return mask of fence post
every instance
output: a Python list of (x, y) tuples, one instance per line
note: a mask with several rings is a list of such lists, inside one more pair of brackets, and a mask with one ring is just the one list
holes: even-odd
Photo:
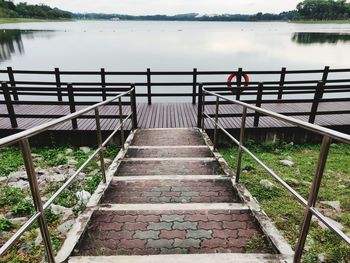
[(197, 81), (197, 68), (194, 68), (193, 71), (193, 84), (192, 99), (192, 104), (196, 104), (196, 97)]
[(151, 72), (150, 68), (147, 68), (147, 91), (148, 101), (148, 105), (151, 105), (152, 103), (152, 97), (151, 82)]
[(7, 67), (8, 77), (9, 75), (9, 81), (11, 86), (13, 97), (14, 100), (17, 101), (19, 100), (16, 88), (15, 80), (13, 71), (12, 67)]
[(241, 91), (240, 90), (242, 82), (241, 83), (243, 72), (242, 68), (240, 68), (238, 69), (237, 80), (237, 89), (236, 100), (240, 100)]
[(95, 117), (96, 123), (97, 139), (97, 143), (99, 148), (101, 148), (99, 152), (100, 162), (100, 167), (102, 175), (103, 181), (105, 184), (106, 182), (105, 166), (104, 157), (104, 147), (102, 147), (102, 135), (101, 131), (100, 118), (99, 111), (98, 107), (96, 108), (95, 109)]
[(61, 102), (62, 102), (62, 97), (61, 84), (60, 73), (59, 68), (55, 68), (55, 76), (57, 91), (58, 101)]
[(121, 126), (120, 124), (121, 134), (121, 145), (123, 150), (125, 149), (124, 146), (125, 141), (124, 138), (124, 133), (123, 120), (122, 103), (122, 99), (123, 98), (119, 97), (119, 116), (120, 122)]
[(278, 100), (281, 100), (283, 95), (283, 90), (285, 79), (286, 72), (286, 68), (284, 67), (283, 66), (281, 73), (279, 87), (278, 96)]
[[(330, 68), (329, 66), (325, 66), (322, 78), (323, 86), (325, 86), (327, 82), (328, 77)], [(323, 96), (323, 92), (320, 98), (320, 100)]]
[(14, 109), (13, 104), (8, 86), (6, 82), (2, 82), (2, 86), (3, 94), (6, 105), (8, 111), (9, 117), (11, 123), (11, 127), (13, 128), (17, 128), (18, 126), (16, 118)]
[(105, 69), (103, 68), (101, 68), (101, 81), (102, 95), (102, 99), (104, 102), (107, 98), (106, 91), (106, 86), (105, 73)]
[(240, 135), (240, 139), (238, 151), (237, 162), (236, 171), (236, 175), (235, 182), (238, 183), (240, 178), (241, 168), (242, 154), (243, 152), (242, 147), (244, 143), (245, 131), (246, 123), (247, 111), (247, 107), (244, 107), (243, 110), (241, 124)]
[(197, 127), (200, 128), (202, 127), (202, 114), (203, 114), (202, 110), (203, 110), (202, 106), (203, 100), (202, 102), (203, 98), (203, 84), (200, 83), (199, 86), (198, 104), (197, 119)]
[[(70, 108), (70, 112), (72, 113), (76, 112), (74, 97), (73, 85), (70, 82), (67, 86), (68, 92), (69, 104)], [(76, 119), (72, 119), (72, 125), (73, 129), (77, 129), (78, 128), (77, 119), (75, 118)]]
[(300, 262), (308, 233), (312, 217), (312, 213), (310, 210), (310, 208), (314, 207), (316, 203), (319, 190), (321, 183), (322, 178), (328, 155), (331, 142), (331, 138), (324, 135), (322, 143), (319, 157), (315, 176), (314, 177), (310, 192), (308, 199), (308, 203), (305, 209), (304, 219), (302, 224), (301, 231), (298, 241), (295, 253), (294, 260), (295, 263), (299, 263)]
[(319, 81), (316, 88), (314, 97), (311, 109), (309, 120), (310, 123), (314, 123), (315, 121), (316, 116), (320, 99), (322, 99), (324, 90), (324, 83), (321, 81)]
[(136, 98), (136, 94), (135, 85), (133, 84), (131, 84), (130, 101), (131, 105), (132, 119), (132, 128), (133, 130), (137, 129), (138, 124), (137, 123), (137, 111)]
[(37, 178), (35, 171), (31, 154), (30, 146), (27, 138), (20, 141), (20, 143), (25, 167), (32, 196), (34, 205), (36, 212), (40, 212), (40, 216), (38, 218), (39, 226), (40, 230), (47, 256), (47, 261), (51, 263), (55, 262), (50, 236), (48, 228), (46, 221), (43, 207), (42, 202), (40, 197), (40, 193), (38, 185)]
[(219, 97), (217, 97), (216, 102), (215, 119), (214, 136), (214, 150), (217, 149), (217, 143), (218, 123), (219, 106)]
[[(260, 108), (262, 103), (263, 87), (263, 83), (260, 82), (258, 88), (257, 99), (256, 103), (256, 107), (259, 107)], [(258, 127), (259, 123), (260, 115), (260, 113), (256, 111), (255, 113), (254, 120), (254, 127)]]

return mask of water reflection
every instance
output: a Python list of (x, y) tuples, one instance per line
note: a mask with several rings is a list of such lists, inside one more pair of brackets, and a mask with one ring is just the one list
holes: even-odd
[(19, 54), (24, 54), (25, 51), (23, 42), (23, 38), (33, 39), (38, 35), (44, 36), (46, 37), (50, 37), (48, 33), (49, 31), (26, 30), (22, 30), (12, 29), (10, 30), (1, 30), (0, 33), (0, 62), (2, 62), (11, 59), (12, 55)]
[(342, 43), (349, 42), (350, 40), (350, 34), (338, 33), (330, 33), (310, 32), (296, 32), (298, 33), (294, 33), (292, 37), (292, 41), (302, 45), (315, 44), (336, 44), (339, 42), (344, 42)]

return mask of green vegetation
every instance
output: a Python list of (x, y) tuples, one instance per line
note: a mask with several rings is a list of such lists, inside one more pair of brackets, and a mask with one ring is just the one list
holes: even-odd
[(47, 21), (49, 20), (42, 19), (26, 18), (0, 18), (0, 24), (12, 23), (16, 23), (33, 22), (42, 22)]
[(341, 20), (350, 19), (350, 3), (347, 3), (346, 0), (305, 0), (298, 4), (297, 7), (298, 12), (301, 19), (310, 20)]
[[(268, 174), (248, 156), (244, 153), (242, 161), (242, 170), (241, 181), (258, 201), (267, 214), (275, 223), (277, 227), (292, 246), (295, 248), (300, 229), (304, 211), (301, 205)], [(319, 145), (291, 145), (275, 143), (267, 143), (260, 145), (256, 145), (252, 143), (247, 143), (248, 147), (273, 170), (305, 198), (307, 198), (315, 171), (320, 147)], [(318, 207), (328, 216), (342, 224), (346, 233), (350, 234), (350, 202), (349, 198), (350, 190), (350, 146), (333, 144), (331, 148), (318, 199), (320, 201), (340, 201), (341, 212), (334, 212), (331, 207), (318, 202)], [(303, 262), (320, 262), (320, 256), (325, 258), (325, 262), (347, 262), (350, 257), (350, 248), (343, 241), (330, 231), (322, 228), (318, 226), (317, 222), (313, 222), (307, 241)], [(228, 162), (230, 166), (234, 169), (236, 165), (236, 157), (237, 149), (223, 148), (221, 152), (223, 156)], [(274, 183), (274, 189), (268, 190), (259, 183), (262, 179), (266, 179)], [(291, 160), (296, 164), (292, 167), (284, 166), (279, 161), (285, 159)]]

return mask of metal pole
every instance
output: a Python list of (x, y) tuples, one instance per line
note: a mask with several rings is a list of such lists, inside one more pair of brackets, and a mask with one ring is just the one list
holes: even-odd
[(121, 144), (123, 151), (124, 149), (124, 135), (123, 120), (122, 105), (122, 101), (120, 96), (119, 101), (119, 115), (120, 123), (121, 127), (120, 125), (121, 133)]
[(11, 127), (13, 128), (17, 128), (18, 126), (14, 109), (13, 104), (8, 86), (6, 82), (2, 82), (1, 86), (3, 91), (3, 94), (6, 105), (8, 111), (9, 117), (11, 123)]
[(324, 136), (322, 143), (319, 157), (317, 167), (316, 173), (312, 184), (308, 200), (308, 203), (305, 209), (305, 213), (300, 235), (298, 241), (295, 253), (294, 259), (294, 263), (298, 263), (300, 262), (308, 233), (312, 217), (312, 213), (310, 209), (315, 206), (323, 174), (329, 152), (329, 148), (332, 140), (329, 136)]
[(102, 146), (102, 138), (100, 120), (99, 111), (98, 106), (95, 110), (96, 129), (97, 133), (97, 139), (98, 147), (102, 149), (99, 151), (100, 163), (101, 164), (100, 167), (102, 175), (103, 181), (105, 184), (106, 182), (105, 166), (104, 159), (104, 149)]
[(243, 152), (242, 147), (244, 143), (245, 130), (246, 124), (247, 111), (247, 107), (244, 107), (243, 110), (241, 123), (240, 134), (240, 139), (238, 151), (237, 160), (236, 173), (236, 177), (235, 179), (236, 183), (239, 183), (240, 176), (241, 170), (241, 166), (242, 156)]
[(132, 115), (132, 128), (133, 130), (137, 129), (137, 113), (136, 98), (136, 94), (135, 85), (133, 84), (131, 84), (131, 89), (132, 89), (130, 93), (130, 99)]
[(193, 84), (192, 99), (192, 104), (196, 104), (196, 97), (197, 81), (197, 68), (194, 68), (193, 71)]
[(54, 257), (54, 253), (52, 247), (50, 236), (47, 224), (45, 218), (44, 212), (41, 199), (36, 175), (31, 154), (30, 146), (27, 138), (20, 141), (24, 162), (27, 174), (30, 187), (33, 200), (36, 211), (40, 213), (40, 215), (38, 219), (40, 231), (43, 239), (47, 257), (48, 262), (52, 263), (55, 262)]
[(203, 89), (203, 84), (199, 84), (199, 88), (198, 101), (197, 120), (197, 127), (200, 128), (202, 127), (202, 114), (203, 114), (202, 110), (203, 110), (202, 106), (202, 102), (203, 96), (202, 97)]
[(204, 116), (205, 110), (205, 91), (203, 91), (202, 94), (202, 113), (201, 120), (202, 118), (201, 125), (201, 129), (204, 130), (205, 126), (205, 120)]
[(219, 106), (219, 97), (217, 97), (216, 102), (215, 120), (214, 136), (214, 150), (217, 149), (217, 136), (218, 122)]
[(152, 91), (151, 76), (151, 72), (150, 68), (147, 68), (147, 74), (146, 72), (147, 78), (147, 93), (148, 101), (148, 105), (151, 105), (152, 103)]

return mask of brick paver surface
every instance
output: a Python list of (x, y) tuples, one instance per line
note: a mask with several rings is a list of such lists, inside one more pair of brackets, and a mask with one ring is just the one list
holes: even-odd
[(228, 202), (226, 203), (240, 202), (236, 192), (233, 190), (232, 183), (229, 179), (225, 180), (157, 180), (135, 181), (126, 181), (128, 182), (114, 180), (106, 191), (102, 202), (105, 203), (215, 203)]
[(138, 149), (132, 148), (128, 150), (126, 157), (131, 158), (173, 158), (173, 157), (177, 158), (182, 157), (182, 158), (187, 157), (213, 157), (212, 153), (208, 147), (202, 148), (160, 148), (156, 149), (152, 148), (146, 149)]
[[(250, 212), (246, 211), (212, 210), (206, 211), (120, 211), (116, 212), (102, 211), (96, 211), (93, 216), (87, 231), (85, 233), (76, 251), (76, 255), (138, 255), (186, 253), (242, 253), (246, 252), (263, 253), (273, 253), (267, 242), (262, 238), (262, 234)], [(256, 240), (261, 239), (258, 247), (252, 240)], [(252, 250), (252, 243), (256, 246)]]

